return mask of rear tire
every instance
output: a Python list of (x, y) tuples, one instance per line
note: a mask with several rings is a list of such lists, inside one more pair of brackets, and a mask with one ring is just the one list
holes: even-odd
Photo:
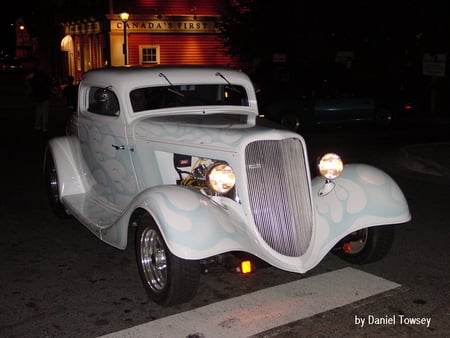
[(385, 107), (378, 107), (375, 113), (375, 123), (377, 127), (384, 128), (390, 127), (393, 123), (393, 114), (391, 110), (389, 108)]
[[(333, 251), (337, 256), (346, 261), (353, 264), (365, 264), (377, 261), (383, 258), (391, 249), (395, 235), (395, 228), (391, 225), (384, 225), (382, 226), (378, 226), (366, 228), (353, 233), (340, 242), (339, 248)], [(345, 252), (343, 249), (344, 245), (349, 248), (349, 252)]]
[(135, 250), (139, 273), (143, 284), (146, 291), (152, 301), (163, 306), (169, 306), (186, 302), (192, 299), (196, 295), (198, 287), (201, 271), (199, 262), (194, 260), (188, 260), (182, 259), (172, 254), (169, 250), (155, 222), (149, 214), (143, 214), (138, 220), (135, 239)]
[(44, 183), (47, 196), (50, 206), (54, 214), (59, 218), (69, 218), (72, 216), (67, 213), (66, 209), (60, 200), (59, 188), (59, 184), (57, 172), (53, 157), (50, 151), (47, 149), (45, 154), (44, 161), (44, 169), (43, 173), (44, 177)]

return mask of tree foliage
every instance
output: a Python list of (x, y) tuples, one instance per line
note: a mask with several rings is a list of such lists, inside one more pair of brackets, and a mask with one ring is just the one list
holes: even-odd
[(287, 40), (287, 35), (294, 35), (297, 33), (289, 28), (292, 15), (287, 8), (291, 7), (296, 7), (296, 2), (292, 3), (285, 0), (280, 0), (276, 2), (264, 0), (237, 0), (229, 3), (224, 12), (219, 27), (224, 44), (229, 50), (232, 55), (240, 55), (242, 58), (250, 60), (257, 58), (265, 58), (276, 52), (285, 52), (290, 46), (283, 41)]
[(362, 54), (375, 58), (397, 57), (406, 50), (416, 49), (419, 44), (429, 50), (447, 50), (450, 36), (450, 2), (430, 3), (420, 0), (399, 0), (394, 2), (385, 0), (374, 1), (368, 0), (329, 1), (245, 0), (234, 0), (229, 2), (219, 27), (225, 45), (233, 55), (239, 55), (249, 60), (261, 59), (268, 60), (275, 53), (286, 53), (293, 62), (310, 58), (318, 59), (332, 55), (338, 50), (359, 50)]

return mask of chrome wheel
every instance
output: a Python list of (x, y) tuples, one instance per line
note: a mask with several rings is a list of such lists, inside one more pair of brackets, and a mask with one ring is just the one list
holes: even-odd
[(160, 236), (154, 229), (146, 228), (141, 235), (140, 244), (140, 264), (149, 288), (154, 292), (160, 293), (167, 286), (167, 260), (164, 245)]
[(59, 202), (59, 185), (58, 185), (56, 169), (53, 164), (53, 166), (49, 168), (48, 180), (47, 184), (48, 184), (49, 197), (51, 201), (51, 203), (55, 203)]
[(198, 287), (200, 275), (200, 265), (198, 261), (179, 258), (170, 252), (158, 227), (151, 215), (146, 212), (139, 211), (135, 217), (133, 217), (132, 223), (136, 225), (135, 247), (137, 263), (140, 276), (145, 289), (152, 301), (164, 306), (168, 306), (186, 302), (192, 299), (196, 294)]
[(345, 246), (344, 251), (348, 254), (356, 254), (362, 251), (366, 245), (368, 236), (368, 230), (369, 229), (365, 228), (351, 235), (355, 235), (356, 239), (345, 243)]
[(345, 261), (355, 264), (364, 264), (377, 261), (383, 258), (390, 250), (393, 243), (395, 232), (395, 226), (389, 225), (385, 225), (381, 226), (376, 226), (363, 229), (353, 233), (343, 239), (333, 252)]

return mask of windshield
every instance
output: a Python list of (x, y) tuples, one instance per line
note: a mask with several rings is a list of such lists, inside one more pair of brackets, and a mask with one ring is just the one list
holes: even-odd
[(231, 85), (228, 84), (224, 85), (208, 84), (210, 85), (177, 85), (153, 87), (148, 87), (136, 89), (130, 92), (130, 98), (132, 106), (134, 112), (138, 112), (148, 110), (176, 107), (201, 106), (221, 105), (244, 106), (249, 106), (246, 90), (241, 86)]

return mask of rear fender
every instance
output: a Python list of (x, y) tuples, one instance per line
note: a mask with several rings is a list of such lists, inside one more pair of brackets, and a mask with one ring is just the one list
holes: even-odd
[[(71, 136), (66, 137), (57, 137), (52, 139), (48, 142), (45, 154), (46, 157), (51, 154), (57, 171), (60, 192), (60, 197), (75, 194), (87, 193), (94, 180), (90, 178), (89, 171), (81, 155), (81, 150), (78, 138)], [(46, 159), (44, 158), (44, 164)]]

